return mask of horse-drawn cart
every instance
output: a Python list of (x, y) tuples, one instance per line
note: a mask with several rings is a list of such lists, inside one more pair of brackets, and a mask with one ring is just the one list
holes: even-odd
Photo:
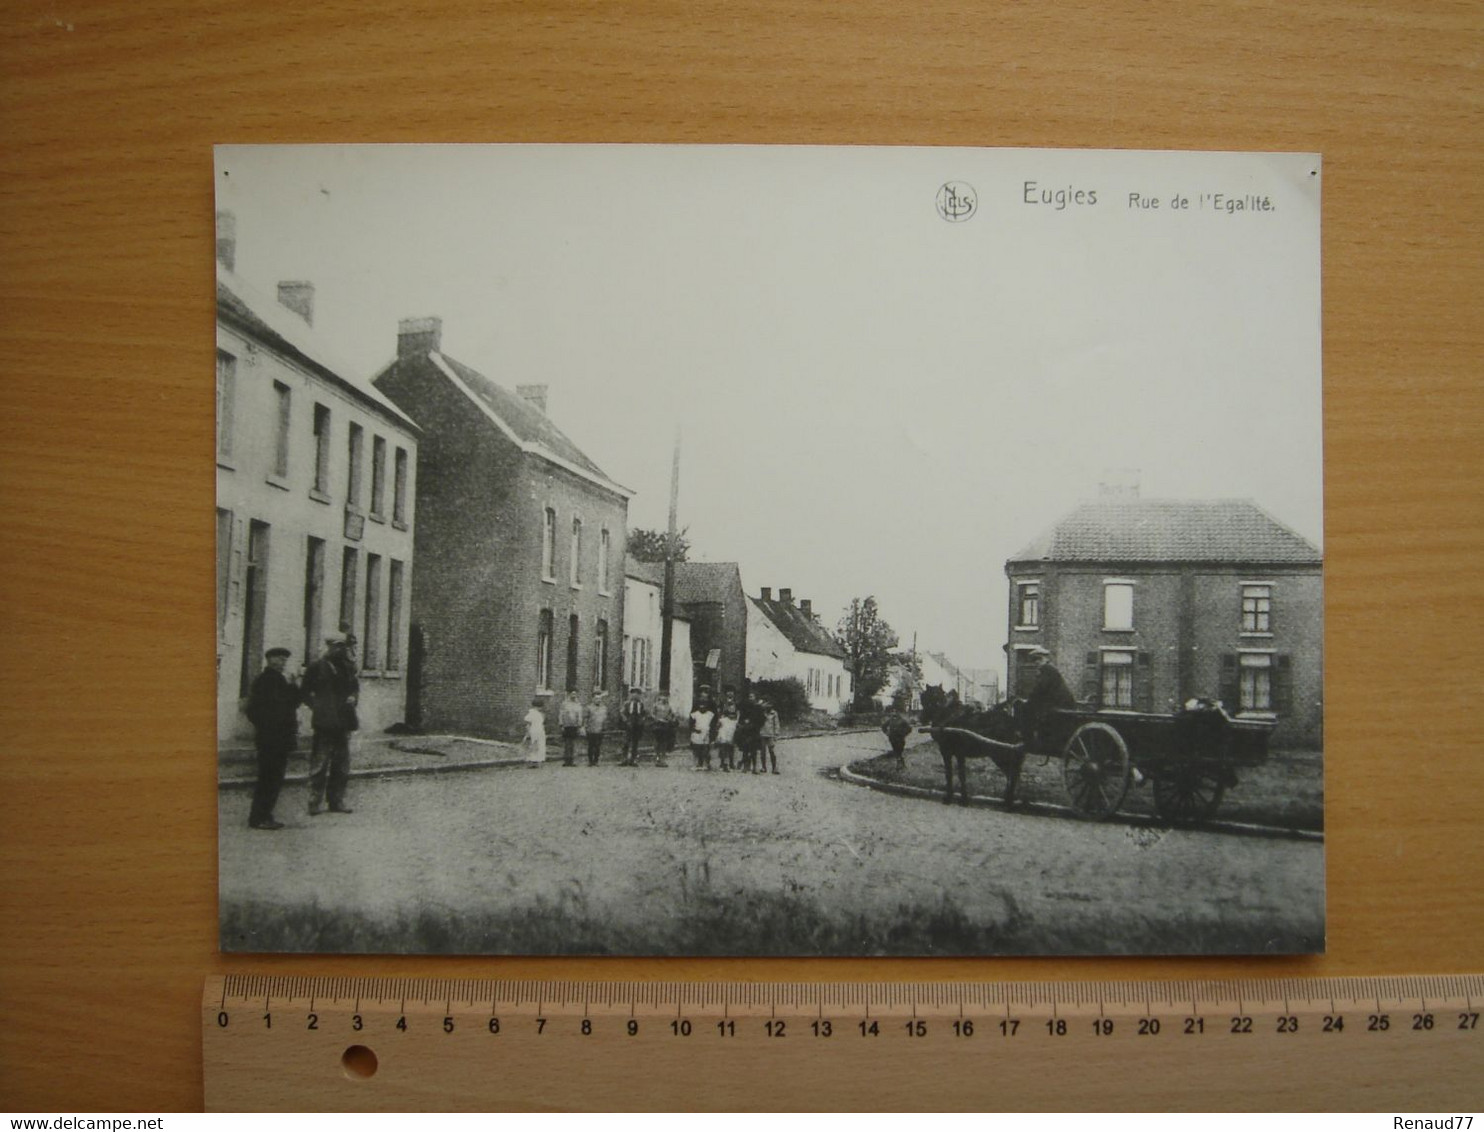
[(947, 783), (946, 802), (954, 793), (953, 768), (957, 764), (962, 802), (968, 798), (964, 759), (990, 757), (1007, 777), (1006, 806), (1012, 806), (1024, 759), (1034, 755), (1061, 759), (1063, 783), (1072, 808), (1083, 817), (1102, 820), (1115, 815), (1134, 783), (1150, 782), (1156, 813), (1171, 824), (1195, 824), (1214, 816), (1226, 790), (1237, 784), (1237, 771), (1265, 762), (1272, 721), (1232, 718), (1215, 701), (1197, 700), (1170, 714), (1084, 709), (1058, 709), (1036, 730), (1025, 716), (1022, 701), (1012, 701), (981, 712), (959, 704), (956, 695), (932, 700), (924, 691), (924, 719), (943, 756)]
[(1227, 789), (1237, 784), (1237, 771), (1261, 764), (1266, 758), (1272, 722), (1232, 718), (1216, 705), (1203, 703), (1167, 715), (1122, 711), (1057, 710), (1040, 746), (1061, 757), (1063, 782), (1072, 806), (1081, 816), (1102, 820), (1115, 814), (1136, 779), (1149, 779), (1158, 816), (1174, 824), (1191, 824), (1207, 820), (1215, 814)]

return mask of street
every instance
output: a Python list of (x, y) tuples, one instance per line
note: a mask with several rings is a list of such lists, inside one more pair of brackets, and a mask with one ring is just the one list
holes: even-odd
[(1323, 944), (1323, 844), (1054, 819), (887, 795), (839, 782), (827, 772), (885, 749), (881, 735), (856, 733), (784, 741), (779, 747), (780, 776), (694, 772), (683, 752), (665, 768), (619, 768), (614, 744), (599, 768), (561, 766), (559, 756), (542, 766), (353, 780), (349, 795), (354, 814), (307, 816), (302, 787), (286, 787), (277, 811), (288, 827), (275, 833), (247, 829), (245, 791), (220, 792), (220, 884), (223, 950), (604, 954), (903, 954), (1256, 953), (1313, 950)]

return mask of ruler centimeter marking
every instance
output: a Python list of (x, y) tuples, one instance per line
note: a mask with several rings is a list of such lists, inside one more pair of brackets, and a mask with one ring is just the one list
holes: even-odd
[(1484, 1030), (1473, 1002), (1484, 995), (1484, 975), (1105, 982), (638, 982), (216, 976), (207, 981), (201, 1001), (207, 1106), (214, 1109), (847, 1109), (1107, 1109), (1484, 1108)]

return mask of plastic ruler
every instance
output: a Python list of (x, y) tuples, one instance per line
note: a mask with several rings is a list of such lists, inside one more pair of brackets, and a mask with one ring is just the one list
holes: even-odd
[(1350, 1110), (1464, 1112), (1484, 1108), (1484, 975), (1211, 981), (1067, 982), (608, 982), (241, 976), (208, 978), (201, 1011), (207, 1108), (214, 1111), (501, 1110)]

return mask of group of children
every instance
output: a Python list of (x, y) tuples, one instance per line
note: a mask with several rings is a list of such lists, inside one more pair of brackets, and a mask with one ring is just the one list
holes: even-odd
[[(782, 728), (778, 713), (765, 699), (747, 697), (739, 706), (734, 692), (727, 692), (718, 708), (708, 687), (702, 684), (688, 718), (688, 739), (696, 771), (711, 771), (713, 748), (723, 772), (767, 773), (779, 774), (776, 743)], [(678, 736), (680, 720), (666, 695), (662, 693), (646, 708), (640, 689), (631, 689), (629, 699), (618, 708), (618, 721), (624, 736), (624, 754), (619, 766), (638, 766), (639, 747), (647, 729), (654, 735), (655, 767), (666, 767)], [(557, 714), (564, 750), (563, 766), (574, 766), (578, 738), (586, 738), (588, 766), (599, 766), (604, 732), (610, 719), (605, 693), (597, 692), (586, 707), (578, 702), (576, 691), (569, 691)], [(527, 766), (539, 766), (546, 760), (546, 721), (542, 699), (536, 698), (525, 717), (526, 731), (523, 743)]]
[(748, 698), (739, 706), (734, 695), (728, 691), (720, 708), (714, 706), (707, 688), (703, 686), (689, 718), (690, 726), (689, 742), (694, 761), (694, 771), (712, 770), (711, 756), (713, 748), (718, 756), (720, 770), (727, 772), (737, 769), (744, 773), (765, 774), (771, 761), (771, 773), (779, 774), (775, 743), (782, 729), (778, 713), (766, 700)]

